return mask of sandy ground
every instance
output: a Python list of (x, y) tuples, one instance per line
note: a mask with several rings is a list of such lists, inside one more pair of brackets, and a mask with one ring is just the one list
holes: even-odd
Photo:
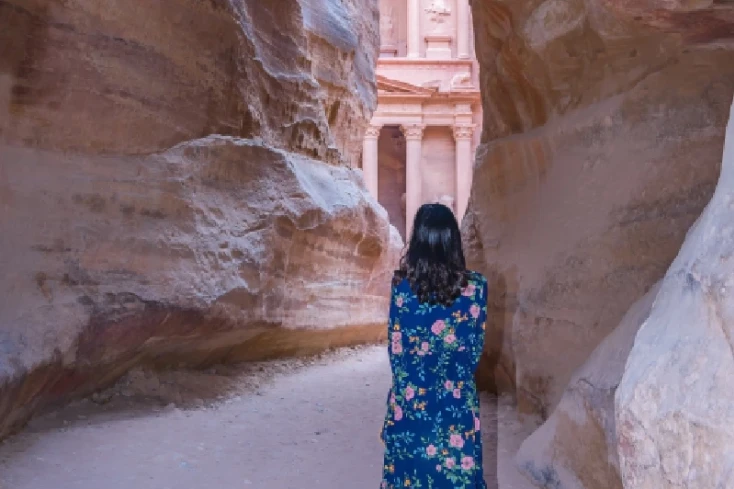
[[(376, 489), (379, 484), (383, 449), (378, 437), (390, 376), (384, 346), (342, 350), (313, 359), (263, 363), (239, 367), (221, 367), (205, 372), (133, 372), (115, 387), (94, 397), (34, 420), (24, 432), (0, 444), (0, 489), (193, 489), (216, 488), (297, 489)], [(490, 489), (528, 489), (532, 487), (514, 468), (512, 457), (533, 422), (520, 423), (514, 416), (510, 400), (486, 396), (482, 400), (486, 475)]]

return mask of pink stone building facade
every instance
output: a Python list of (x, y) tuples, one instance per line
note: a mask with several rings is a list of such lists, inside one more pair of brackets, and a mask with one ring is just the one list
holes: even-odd
[(361, 164), (368, 189), (388, 211), (392, 222), (404, 237), (410, 233), (410, 225), (419, 205), (428, 202), (441, 202), (452, 208), (460, 220), (464, 216), (470, 192), (474, 154), (480, 138), (481, 110), (477, 62), (474, 54), (472, 25), (468, 0), (380, 0), (381, 52), (377, 68), (378, 106), (364, 137)]

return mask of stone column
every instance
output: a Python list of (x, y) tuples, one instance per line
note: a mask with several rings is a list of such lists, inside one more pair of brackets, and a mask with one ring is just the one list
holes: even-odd
[(466, 211), (470, 194), (472, 182), (474, 156), (472, 153), (472, 145), (474, 124), (458, 124), (453, 127), (455, 142), (455, 149), (456, 161), (455, 165), (456, 177), (456, 191), (455, 210), (457, 218), (460, 222)]
[(468, 59), (471, 57), (469, 47), (470, 18), (469, 15), (469, 0), (457, 0), (456, 7), (456, 14), (457, 57), (463, 59)]
[(378, 143), (381, 127), (377, 125), (370, 125), (366, 130), (363, 141), (362, 164), (363, 174), (366, 186), (371, 195), (376, 199), (378, 198)]
[(420, 0), (408, 0), (407, 17), (408, 26), (407, 27), (408, 36), (407, 43), (407, 57), (412, 58), (418, 58), (420, 54)]
[(423, 131), (425, 126), (420, 124), (411, 124), (400, 126), (406, 139), (406, 240), (409, 240), (412, 230), (413, 221), (418, 209), (422, 203), (422, 175), (421, 168)]

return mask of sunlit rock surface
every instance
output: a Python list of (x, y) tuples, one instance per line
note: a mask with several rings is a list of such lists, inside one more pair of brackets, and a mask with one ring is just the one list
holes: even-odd
[(659, 290), (657, 283), (648, 293), (631, 307), (618, 326), (600, 344), (585, 363), (573, 376), (560, 402), (548, 420), (528, 438), (524, 441), (516, 457), (517, 466), (539, 487), (553, 487), (559, 489), (622, 489), (617, 448), (618, 444), (614, 412), (614, 397), (624, 372), (626, 363), (636, 335), (640, 327), (649, 316), (651, 308)]
[(687, 237), (681, 250), (666, 275), (650, 316), (637, 335), (615, 398), (618, 448), (622, 478), (625, 488), (646, 489), (702, 489), (731, 487), (734, 480), (734, 105), (732, 108), (721, 175), (713, 198)]

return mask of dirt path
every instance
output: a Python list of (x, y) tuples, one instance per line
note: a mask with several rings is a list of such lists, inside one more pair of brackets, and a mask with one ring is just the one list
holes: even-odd
[[(135, 372), (112, 390), (96, 398), (97, 402), (85, 401), (35, 420), (24, 432), (0, 445), (0, 489), (205, 489), (212, 488), (303, 489), (376, 489), (379, 484), (383, 450), (378, 435), (390, 379), (386, 356), (382, 346), (341, 351), (308, 361), (275, 362), (199, 373), (177, 372), (158, 374)], [(508, 401), (487, 396), (482, 401), (487, 479), (491, 489), (531, 489), (530, 484), (515, 471), (511, 457), (526, 429), (515, 421)]]

